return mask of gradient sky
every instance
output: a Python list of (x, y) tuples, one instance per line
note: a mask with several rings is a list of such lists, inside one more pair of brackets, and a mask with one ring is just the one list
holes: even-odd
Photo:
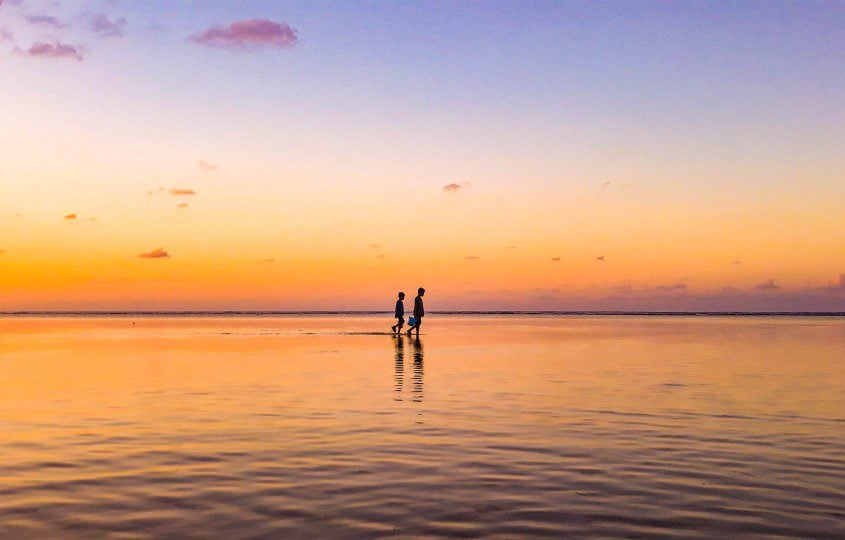
[(391, 309), (396, 291), (426, 286), (428, 309), (845, 310), (845, 2), (815, 2), (95, 2), (2, 0), (0, 9), (0, 309)]

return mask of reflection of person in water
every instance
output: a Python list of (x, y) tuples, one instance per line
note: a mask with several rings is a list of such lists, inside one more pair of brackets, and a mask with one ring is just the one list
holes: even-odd
[(413, 341), (413, 358), (414, 362), (413, 369), (413, 401), (418, 402), (423, 401), (423, 377), (424, 373), (423, 366), (423, 358), (424, 356), (422, 344), (418, 336)]
[(393, 399), (397, 401), (402, 401), (401, 394), (403, 385), (404, 373), (404, 339), (402, 335), (397, 335), (395, 338), (395, 373), (394, 373), (396, 397)]

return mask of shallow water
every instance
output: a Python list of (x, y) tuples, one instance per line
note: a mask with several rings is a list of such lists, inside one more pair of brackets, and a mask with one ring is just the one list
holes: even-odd
[(0, 536), (265, 536), (328, 537), (436, 535), (463, 536), (736, 536), (845, 537), (845, 319), (800, 317), (613, 317), (427, 316), (420, 341), (377, 334), (392, 323), (387, 317), (335, 317), (163, 318), (0, 318)]

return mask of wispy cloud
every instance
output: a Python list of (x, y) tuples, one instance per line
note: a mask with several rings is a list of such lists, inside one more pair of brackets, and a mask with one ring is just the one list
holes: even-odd
[(603, 261), (605, 260), (605, 256), (603, 255), (596, 257), (596, 260), (599, 261)]
[(40, 42), (36, 42), (27, 50), (15, 49), (19, 55), (32, 57), (53, 58), (65, 58), (74, 59), (78, 61), (82, 61), (83, 57), (76, 47), (69, 45), (60, 43), (52, 44)]
[(59, 29), (64, 28), (65, 24), (56, 17), (48, 15), (26, 15), (25, 20), (31, 24), (36, 25), (41, 25), (48, 26)]
[(761, 290), (773, 290), (781, 287), (775, 283), (774, 279), (769, 279), (756, 285), (756, 289)]
[(181, 203), (177, 204), (177, 207), (181, 209), (188, 208), (189, 206), (189, 204), (187, 203)]
[(119, 37), (125, 35), (127, 20), (123, 17), (112, 19), (104, 14), (98, 14), (93, 17), (89, 26), (90, 30), (101, 37)]
[(250, 19), (234, 22), (227, 26), (213, 27), (190, 37), (191, 41), (201, 45), (222, 48), (244, 48), (252, 46), (267, 46), (280, 48), (293, 47), (297, 41), (297, 31), (285, 23), (276, 22), (265, 19)]
[(445, 192), (456, 192), (467, 188), (471, 186), (471, 182), (463, 182), (459, 184), (457, 183), (450, 183), (442, 187)]
[(149, 252), (139, 254), (138, 257), (143, 258), (166, 258), (170, 257), (169, 253), (162, 249), (163, 248), (159, 248), (153, 250)]
[(5, 28), (1, 27), (0, 28), (0, 42), (9, 41), (13, 40), (14, 36), (12, 32)]
[(561, 258), (559, 257), (554, 257), (550, 260), (553, 262), (560, 262), (561, 260)]
[(170, 194), (175, 196), (192, 195), (196, 195), (196, 192), (192, 189), (177, 188), (173, 188), (170, 190)]
[(478, 260), (481, 258), (478, 256), (472, 255), (470, 256), (466, 256), (465, 259), (467, 260), (476, 261), (474, 260)]
[(77, 214), (73, 213), (71, 213), (64, 216), (63, 219), (68, 220), (73, 220), (77, 219)]
[(200, 160), (197, 164), (198, 167), (201, 172), (212, 172), (217, 170), (218, 166), (209, 162), (204, 160)]
[(655, 287), (655, 290), (665, 292), (669, 292), (685, 290), (687, 287), (687, 285), (683, 283), (678, 283), (670, 285), (659, 285)]

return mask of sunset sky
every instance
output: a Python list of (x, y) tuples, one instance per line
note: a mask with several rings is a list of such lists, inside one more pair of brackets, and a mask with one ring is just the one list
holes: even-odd
[(391, 309), (396, 291), (425, 287), (427, 309), (648, 310), (845, 310), (845, 2), (173, 2), (0, 0), (0, 311), (60, 309), (241, 309), (300, 310)]

